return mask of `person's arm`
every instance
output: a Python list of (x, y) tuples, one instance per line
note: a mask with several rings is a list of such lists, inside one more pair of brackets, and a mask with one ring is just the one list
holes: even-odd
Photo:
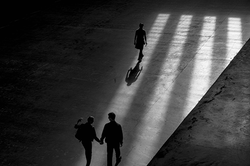
[(146, 32), (145, 30), (145, 37), (144, 35), (145, 39), (145, 43), (147, 46), (147, 41)]
[(81, 120), (84, 118), (80, 118), (75, 125), (74, 128), (77, 129), (80, 127), (81, 123), (79, 123), (83, 121)]
[(100, 143), (100, 139), (96, 136), (96, 132), (94, 128), (93, 129), (94, 139), (98, 142)]
[(120, 126), (120, 146), (124, 145), (123, 144), (123, 133), (121, 125)]
[(105, 125), (101, 136), (100, 143), (101, 144), (103, 144), (103, 141), (106, 136), (106, 125)]
[(134, 41), (134, 45), (136, 45), (137, 35), (137, 31), (135, 32)]

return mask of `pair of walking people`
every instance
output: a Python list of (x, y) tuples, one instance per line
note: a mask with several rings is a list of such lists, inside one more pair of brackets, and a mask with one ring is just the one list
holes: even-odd
[(121, 125), (115, 121), (116, 115), (112, 112), (108, 114), (108, 118), (110, 122), (106, 124), (105, 124), (100, 140), (96, 135), (96, 133), (95, 129), (92, 125), (94, 121), (94, 117), (92, 116), (89, 117), (86, 123), (82, 123), (82, 119), (79, 119), (75, 125), (75, 127), (79, 132), (82, 137), (81, 138), (81, 142), (85, 150), (86, 162), (87, 160), (86, 166), (90, 166), (92, 155), (92, 143), (94, 139), (102, 145), (105, 138), (105, 141), (107, 145), (107, 164), (108, 166), (112, 166), (112, 162), (113, 152), (115, 149), (116, 157), (116, 161), (115, 166), (116, 166), (120, 163), (121, 159), (120, 147), (123, 145), (123, 134)]

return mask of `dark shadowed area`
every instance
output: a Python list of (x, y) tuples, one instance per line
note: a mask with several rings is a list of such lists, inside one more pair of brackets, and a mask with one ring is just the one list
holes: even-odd
[[(0, 165), (7, 166), (26, 166), (30, 165), (47, 166), (76, 166), (85, 165), (85, 158), (83, 148), (75, 138), (74, 124), (81, 116), (84, 120), (91, 115), (95, 117), (94, 125), (99, 138), (104, 124), (108, 122), (107, 116), (108, 112), (113, 111), (117, 114), (117, 121), (122, 124), (124, 135), (124, 144), (121, 150), (122, 160), (119, 166), (143, 166), (148, 164), (157, 152), (206, 93), (238, 52), (250, 37), (250, 14), (249, 7), (250, 3), (246, 0), (209, 0), (193, 0), (189, 1), (175, 0), (111, 0), (107, 1), (97, 0), (56, 0), (52, 1), (32, 1), (6, 2), (1, 4), (0, 43), (0, 99), (1, 103), (0, 112), (0, 147)], [(142, 62), (138, 63), (138, 50), (135, 49), (133, 42), (135, 31), (142, 22), (147, 33), (148, 44), (144, 49)], [(106, 145), (100, 145), (93, 142), (92, 166), (106, 166)], [(243, 126), (249, 126), (249, 119), (245, 119)], [(242, 89), (247, 95), (248, 85)], [(230, 141), (236, 137), (224, 137)], [(198, 136), (201, 130), (194, 130)], [(244, 101), (248, 102), (249, 98), (245, 96)], [(202, 165), (215, 164), (210, 162)], [(248, 69), (242, 69), (244, 74)], [(217, 117), (223, 116), (218, 112)], [(247, 110), (248, 106), (241, 108)]]

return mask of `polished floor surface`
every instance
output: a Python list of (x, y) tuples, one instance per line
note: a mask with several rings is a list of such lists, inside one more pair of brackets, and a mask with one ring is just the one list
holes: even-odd
[[(116, 113), (118, 122), (122, 125), (124, 134), (124, 144), (121, 150), (123, 158), (120, 166), (144, 166), (148, 164), (157, 152), (214, 83), (223, 71), (250, 37), (250, 19), (249, 2), (245, 0), (221, 0), (193, 0), (189, 1), (171, 0), (103, 1), (99, 0), (83, 1), (74, 0), (69, 2), (63, 0), (32, 13), (29, 17), (22, 18), (2, 27), (0, 32), (3, 37), (0, 49), (2, 55), (0, 59), (2, 73), (1, 80), (1, 97), (3, 104), (1, 110), (1, 125), (3, 137), (1, 142), (4, 146), (1, 156), (1, 165), (29, 165), (76, 166), (85, 165), (84, 151), (81, 145), (74, 137), (75, 131), (73, 127), (80, 116), (86, 119), (91, 115), (95, 117), (94, 125), (98, 136), (101, 134), (104, 124), (108, 122), (107, 114), (112, 111)], [(144, 28), (147, 32), (148, 43), (143, 51), (144, 55), (141, 64), (137, 61), (138, 53), (133, 44), (134, 34), (140, 22), (144, 23)], [(92, 166), (101, 166), (106, 165), (106, 145), (100, 145), (95, 141), (93, 145)], [(126, 76), (130, 68), (134, 69), (137, 76)]]

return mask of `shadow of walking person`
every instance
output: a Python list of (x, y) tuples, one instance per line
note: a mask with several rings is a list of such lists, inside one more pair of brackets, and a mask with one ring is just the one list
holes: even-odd
[(137, 80), (140, 74), (143, 69), (143, 67), (140, 68), (140, 62), (137, 62), (136, 66), (132, 69), (132, 67), (128, 70), (126, 76), (125, 81), (127, 82), (127, 86), (129, 86)]

